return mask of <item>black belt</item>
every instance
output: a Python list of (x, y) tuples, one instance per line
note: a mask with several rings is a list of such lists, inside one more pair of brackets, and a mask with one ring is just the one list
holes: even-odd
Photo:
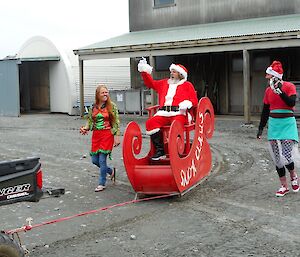
[(270, 115), (269, 113), (270, 117), (275, 118), (283, 118), (290, 117), (294, 117), (294, 114), (292, 113), (270, 113)]
[(159, 110), (168, 111), (168, 112), (173, 111), (179, 111), (179, 107), (177, 106), (162, 106), (164, 107), (160, 107)]

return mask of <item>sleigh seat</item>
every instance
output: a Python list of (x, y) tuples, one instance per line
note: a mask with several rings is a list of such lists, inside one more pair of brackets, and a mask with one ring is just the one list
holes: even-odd
[[(197, 107), (192, 107), (191, 109), (187, 110), (187, 116), (189, 112), (190, 117), (191, 117), (189, 122), (187, 122), (184, 126), (184, 137), (185, 142), (184, 153), (183, 151), (182, 157), (186, 156), (189, 152), (191, 147), (192, 133), (194, 129), (195, 131), (195, 122), (197, 110)], [(152, 163), (156, 163), (156, 165), (159, 161), (161, 164), (168, 164), (169, 162), (169, 150), (168, 146), (169, 142), (169, 133), (171, 125), (164, 126), (161, 128), (163, 139), (164, 146), (164, 150), (167, 156), (166, 160), (155, 161), (151, 161)], [(154, 116), (159, 109), (160, 107), (159, 105), (155, 105), (147, 108), (146, 109), (148, 112), (148, 117), (150, 118)], [(151, 147), (150, 154), (153, 155), (155, 151), (153, 144), (151, 142)]]

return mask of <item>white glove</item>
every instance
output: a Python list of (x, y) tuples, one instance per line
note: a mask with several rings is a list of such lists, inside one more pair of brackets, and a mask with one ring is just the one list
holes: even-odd
[(141, 72), (148, 72), (146, 73), (151, 74), (152, 72), (153, 67), (152, 67), (148, 64), (147, 63), (146, 59), (144, 58), (140, 60), (138, 64), (138, 71)]
[(191, 108), (192, 106), (192, 102), (188, 100), (185, 100), (179, 103), (179, 110), (186, 110)]
[(280, 88), (275, 88), (277, 89), (273, 90), (273, 92), (279, 95), (283, 93), (282, 92)]
[(279, 95), (282, 94), (282, 90), (281, 89), (282, 85), (282, 81), (279, 79), (275, 77), (272, 77), (270, 80), (270, 86), (274, 93)]

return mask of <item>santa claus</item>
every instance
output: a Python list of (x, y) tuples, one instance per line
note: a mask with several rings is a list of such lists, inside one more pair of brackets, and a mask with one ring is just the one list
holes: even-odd
[(157, 113), (146, 121), (146, 133), (150, 136), (155, 148), (155, 153), (151, 159), (154, 160), (158, 160), (165, 159), (166, 157), (164, 150), (161, 131), (161, 126), (170, 125), (173, 120), (177, 120), (183, 125), (188, 122), (187, 115), (187, 110), (194, 106), (197, 106), (198, 101), (195, 89), (192, 83), (187, 81), (188, 70), (182, 65), (178, 64), (173, 64), (169, 67), (170, 73), (170, 78), (159, 80), (153, 80), (151, 75), (152, 71), (152, 67), (148, 64), (145, 59), (141, 59), (138, 65), (138, 71), (140, 72), (144, 82), (147, 87), (153, 89), (157, 92), (158, 96), (159, 109)]

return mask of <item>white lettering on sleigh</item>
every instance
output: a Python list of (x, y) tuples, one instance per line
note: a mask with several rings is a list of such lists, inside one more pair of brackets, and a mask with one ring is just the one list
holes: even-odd
[(197, 168), (196, 167), (195, 162), (199, 162), (201, 155), (204, 138), (203, 131), (203, 124), (204, 120), (203, 113), (199, 113), (199, 119), (200, 121), (198, 126), (199, 134), (200, 134), (197, 139), (197, 145), (193, 156), (191, 159), (191, 165), (185, 170), (181, 170), (180, 174), (181, 180), (181, 186), (185, 187), (189, 185), (192, 178), (196, 176), (197, 172)]

